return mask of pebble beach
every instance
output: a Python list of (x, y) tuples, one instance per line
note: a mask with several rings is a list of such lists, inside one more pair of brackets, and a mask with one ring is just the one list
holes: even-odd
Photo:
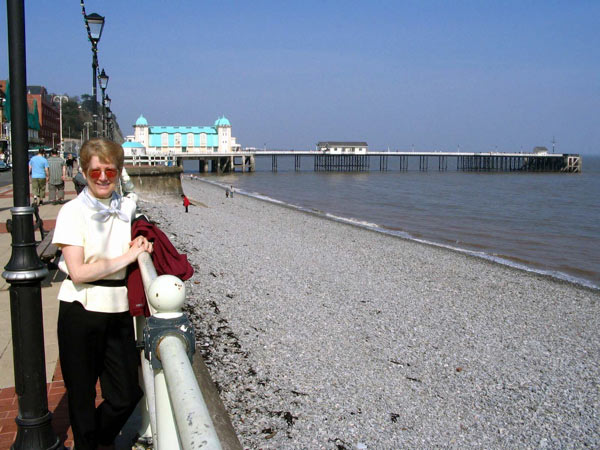
[(180, 203), (140, 202), (139, 207), (161, 228), (195, 268), (195, 274), (187, 283), (186, 309), (195, 327), (197, 348), (205, 360), (244, 449), (384, 449), (411, 448), (600, 448), (600, 291), (494, 263), (473, 256), (380, 233), (236, 193), (233, 198), (225, 198), (225, 189), (198, 179), (183, 178), (183, 190), (193, 203), (186, 215)]

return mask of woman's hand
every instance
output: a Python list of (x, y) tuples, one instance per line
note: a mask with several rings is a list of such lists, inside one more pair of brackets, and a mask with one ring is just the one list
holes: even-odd
[(152, 253), (153, 249), (152, 243), (142, 236), (139, 236), (130, 242), (128, 251), (120, 256), (110, 259), (103, 259), (90, 263), (84, 263), (84, 251), (83, 247), (69, 245), (61, 247), (70, 276), (74, 283), (84, 283), (105, 278), (132, 263), (136, 262), (137, 258), (141, 253), (146, 252)]
[(137, 260), (137, 258), (141, 253), (145, 252), (152, 253), (153, 249), (153, 244), (149, 241), (148, 241), (146, 237), (142, 236), (138, 236), (128, 244), (130, 247), (128, 253), (132, 258), (132, 262)]

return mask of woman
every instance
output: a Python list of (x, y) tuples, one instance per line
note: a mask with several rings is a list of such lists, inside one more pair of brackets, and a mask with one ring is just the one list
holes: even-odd
[[(138, 382), (138, 365), (139, 353), (136, 349), (132, 319), (129, 313), (126, 282), (127, 265), (134, 263), (142, 252), (152, 252), (152, 244), (141, 236), (131, 241), (131, 222), (137, 206), (131, 199), (121, 197), (114, 191), (124, 163), (122, 146), (101, 137), (84, 142), (80, 154), (81, 167), (88, 186), (74, 199), (64, 205), (58, 215), (53, 240), (63, 251), (58, 267), (69, 275), (62, 284), (58, 296), (60, 301), (58, 325), (58, 335), (60, 362), (67, 392), (71, 425), (77, 450), (104, 448), (111, 446), (142, 395)], [(101, 385), (103, 402), (95, 409), (96, 385), (98, 378)]]

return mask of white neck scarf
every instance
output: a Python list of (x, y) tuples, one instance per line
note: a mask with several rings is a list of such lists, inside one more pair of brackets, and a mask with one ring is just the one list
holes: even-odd
[(129, 218), (121, 209), (121, 197), (115, 192), (112, 193), (109, 206), (108, 207), (92, 196), (89, 192), (88, 187), (85, 187), (81, 194), (79, 196), (86, 205), (92, 209), (98, 211), (98, 212), (92, 215), (92, 219), (102, 222), (106, 222), (111, 215), (115, 215), (120, 219), (128, 223)]

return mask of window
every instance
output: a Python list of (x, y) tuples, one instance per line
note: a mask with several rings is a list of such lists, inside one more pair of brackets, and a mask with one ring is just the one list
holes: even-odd
[(180, 147), (181, 145), (181, 133), (175, 133), (175, 139), (174, 146), (176, 147)]
[(206, 147), (207, 143), (206, 133), (201, 133), (200, 136), (200, 146), (202, 147)]
[(195, 146), (194, 141), (194, 134), (192, 133), (188, 133), (187, 136), (187, 146), (189, 147), (193, 147)]
[(168, 134), (166, 133), (162, 133), (161, 136), (161, 146), (166, 147), (168, 147)]

